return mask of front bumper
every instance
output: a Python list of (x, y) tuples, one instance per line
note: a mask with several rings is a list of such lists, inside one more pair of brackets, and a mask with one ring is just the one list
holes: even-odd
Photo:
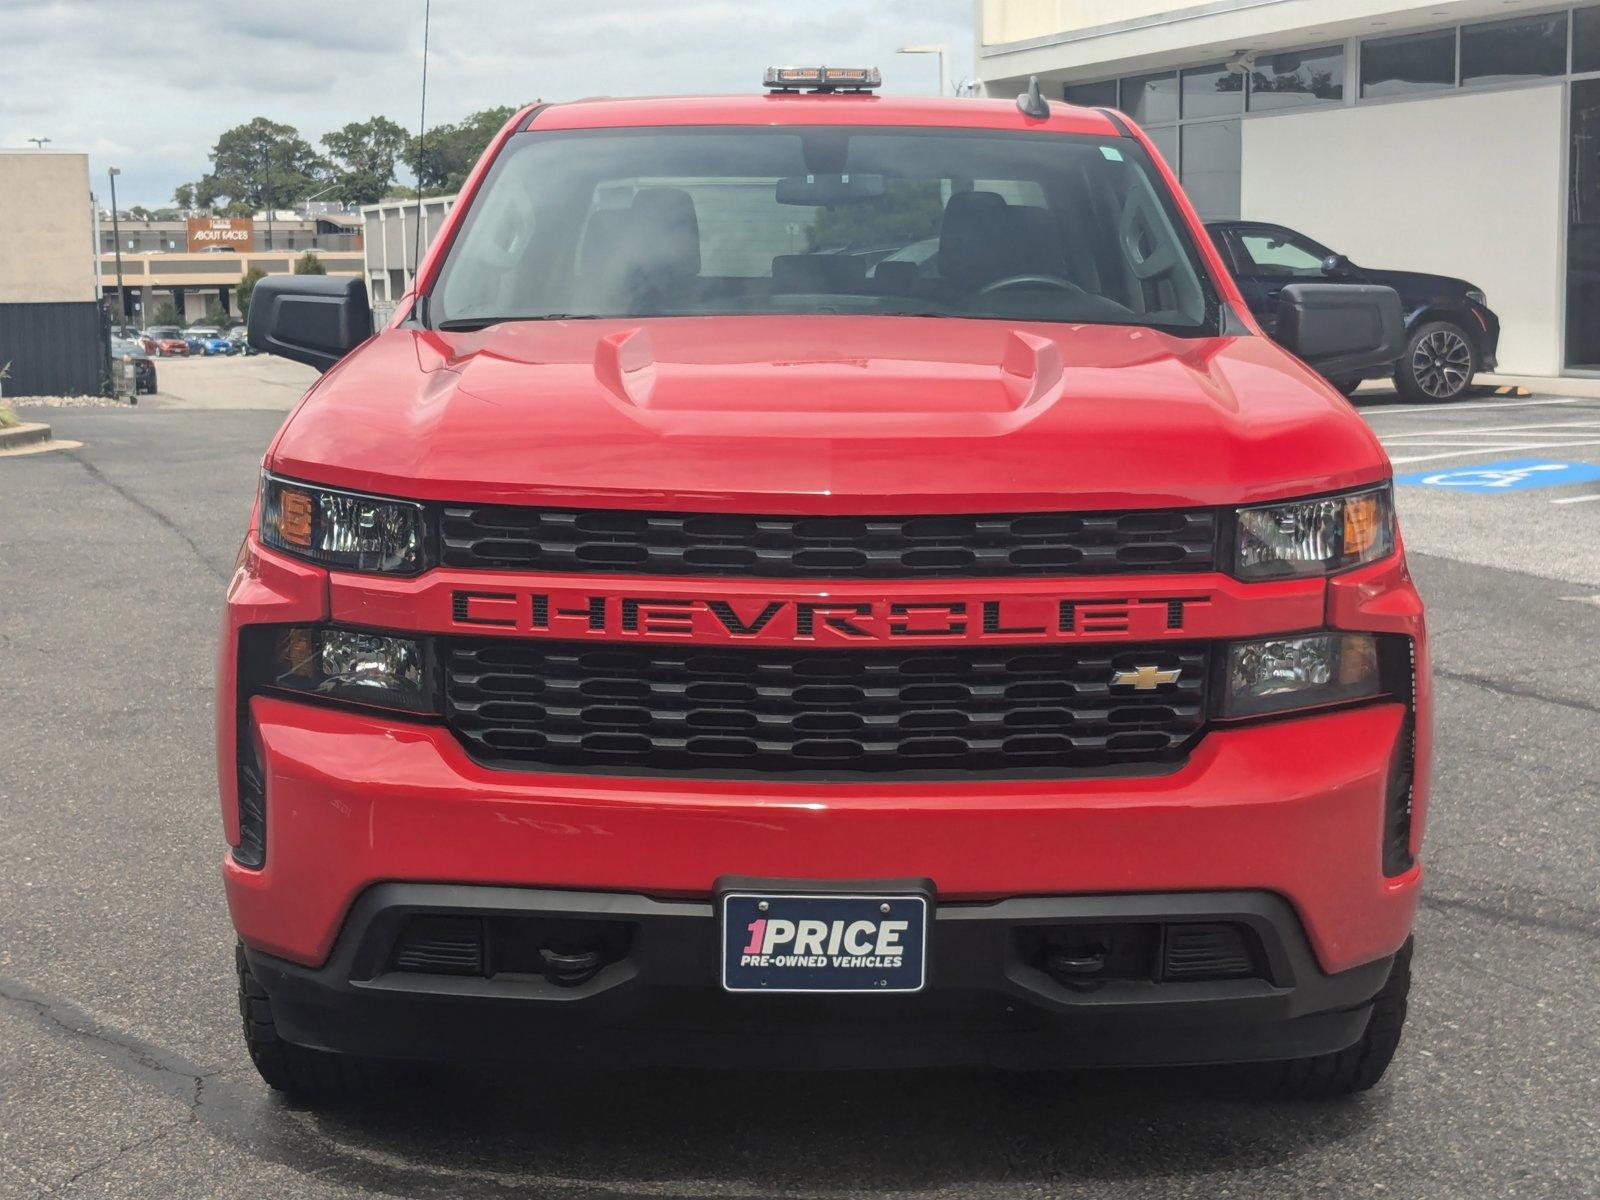
[[(325, 966), (310, 969), (247, 948), (250, 969), (268, 991), (280, 1035), (297, 1044), (381, 1057), (785, 1068), (988, 1064), (1013, 1068), (1255, 1061), (1333, 1052), (1359, 1039), (1391, 965), (1389, 956), (1332, 976), (1318, 968), (1291, 906), (1265, 893), (1203, 893), (1022, 899), (937, 906), (929, 933), (929, 987), (916, 995), (789, 996), (728, 994), (717, 989), (718, 929), (713, 904), (703, 900), (665, 901), (636, 894), (389, 883), (370, 888), (358, 900)], [(1090, 985), (1058, 980), (1029, 955), (1026, 931), (1120, 924), (1124, 928), (1200, 921), (1231, 923), (1255, 944), (1258, 977), (1174, 982), (1124, 977)], [(394, 949), (412, 919), (468, 918), (469, 922), (560, 922), (570, 938), (587, 924), (630, 929), (627, 950), (591, 976), (565, 985), (530, 971), (463, 977), (398, 969)]]
[[(334, 575), (263, 550), (251, 538), (233, 580), (218, 667), (218, 753), (224, 830), (239, 847), (238, 734), (246, 731), (266, 789), (265, 864), (255, 870), (228, 856), (223, 867), (232, 919), (248, 949), (298, 970), (325, 967), (360, 896), (389, 882), (597, 891), (704, 904), (722, 876), (823, 880), (907, 878), (930, 879), (940, 908), (1020, 897), (1074, 898), (1243, 891), (1282, 898), (1318, 970), (1334, 977), (1393, 956), (1410, 933), (1421, 867), (1386, 876), (1382, 856), (1386, 791), (1408, 713), (1404, 703), (1387, 702), (1211, 731), (1174, 770), (1118, 776), (865, 782), (617, 776), (493, 769), (474, 760), (444, 725), (266, 695), (240, 700), (236, 675), (239, 632), (246, 625), (336, 620), (392, 628), (449, 629), (449, 587), (429, 577), (398, 583)], [(1398, 556), (1331, 580), (1245, 586), (1191, 576), (1185, 586), (1210, 593), (1192, 636), (1223, 638), (1320, 627), (1399, 633), (1413, 637), (1417, 653), (1416, 756), (1409, 848), (1420, 847), (1428, 792), (1430, 703), (1420, 601)]]

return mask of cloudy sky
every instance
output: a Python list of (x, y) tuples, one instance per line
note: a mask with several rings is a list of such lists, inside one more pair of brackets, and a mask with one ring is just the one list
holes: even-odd
[[(97, 192), (110, 165), (119, 166), (118, 205), (169, 205), (174, 186), (202, 175), (218, 132), (259, 115), (294, 125), (311, 141), (348, 122), (381, 113), (412, 129), (417, 124), (423, 0), (0, 0), (0, 147), (26, 147), (28, 137), (50, 137), (50, 149), (88, 150)], [(945, 42), (950, 46), (949, 72), (956, 80), (972, 72), (972, 0), (433, 0), (428, 93), (429, 122), (447, 122), (492, 105), (585, 96), (754, 91), (766, 64), (819, 62), (881, 66), (887, 92), (933, 93), (938, 77), (933, 56), (896, 57), (900, 44)]]

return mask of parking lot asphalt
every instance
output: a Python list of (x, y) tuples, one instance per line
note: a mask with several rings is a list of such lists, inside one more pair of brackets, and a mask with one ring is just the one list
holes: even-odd
[[(1599, 503), (1552, 504), (1584, 486), (1485, 492), (1402, 485), (1399, 502), (1415, 572), (1430, 605), (1439, 707), (1437, 763), (1411, 1020), (1394, 1069), (1377, 1091), (1350, 1102), (1280, 1105), (1249, 1097), (1225, 1073), (1161, 1071), (1020, 1075), (980, 1072), (796, 1075), (459, 1069), (350, 1112), (316, 1115), (277, 1101), (256, 1078), (238, 1036), (210, 740), (210, 688), (218, 611), (264, 448), (296, 383), (291, 365), (254, 359), (195, 362), (163, 375), (163, 401), (129, 409), (53, 410), (48, 419), (82, 448), (0, 461), (0, 1197), (466, 1196), (1419, 1197), (1595, 1196), (1600, 1178), (1600, 893), (1600, 702), (1592, 670), (1600, 639)], [(1593, 402), (1513, 409), (1458, 406), (1412, 410), (1363, 394), (1364, 411), (1397, 459), (1454, 449), (1431, 440), (1499, 438), (1490, 426), (1600, 421)], [(1517, 428), (1518, 440), (1563, 443), (1432, 460), (1452, 467), (1524, 458), (1600, 461), (1583, 439)]]

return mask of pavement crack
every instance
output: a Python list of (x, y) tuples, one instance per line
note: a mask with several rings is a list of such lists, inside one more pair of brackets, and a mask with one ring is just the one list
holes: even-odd
[(116, 1151), (88, 1164), (57, 1184), (47, 1188), (49, 1193), (56, 1193), (69, 1188), (76, 1183), (116, 1162), (127, 1155), (147, 1148), (160, 1142), (175, 1133), (196, 1124), (197, 1119), (192, 1111), (185, 1116), (161, 1127), (150, 1135), (119, 1147)]
[(223, 583), (227, 583), (231, 573), (227, 570), (220, 568), (209, 559), (200, 544), (169, 516), (112, 479), (76, 451), (65, 451), (66, 456), (83, 468), (92, 478), (149, 516), (165, 529), (185, 543), (205, 570)]
[(192, 1110), (198, 1106), (202, 1079), (218, 1073), (202, 1071), (185, 1059), (109, 1029), (68, 1003), (41, 995), (17, 981), (0, 978), (0, 1000), (23, 1010), (72, 1039), (90, 1043), (96, 1053), (153, 1082), (164, 1092), (184, 1102)]
[(1435, 666), (1432, 673), (1435, 677), (1474, 686), (1508, 698), (1531, 700), (1594, 715), (1600, 715), (1600, 704), (1556, 696), (1473, 673), (1448, 670)]
[(1530, 910), (1510, 903), (1495, 903), (1488, 897), (1442, 896), (1426, 889), (1419, 900), (1423, 907), (1463, 912), (1493, 920), (1524, 927), (1568, 934), (1591, 940), (1600, 939), (1600, 916), (1568, 905), (1558, 905), (1565, 911), (1559, 916), (1540, 909)]

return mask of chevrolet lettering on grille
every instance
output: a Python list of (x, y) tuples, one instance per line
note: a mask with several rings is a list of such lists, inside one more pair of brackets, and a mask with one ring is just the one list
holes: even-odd
[(1049, 642), (1097, 638), (1154, 638), (1193, 635), (1189, 627), (1194, 610), (1211, 602), (1206, 594), (1087, 598), (1040, 595), (945, 600), (733, 598), (585, 593), (577, 590), (515, 591), (453, 589), (449, 622), (456, 628), (566, 639), (690, 639), (695, 641), (852, 644), (957, 641)]

